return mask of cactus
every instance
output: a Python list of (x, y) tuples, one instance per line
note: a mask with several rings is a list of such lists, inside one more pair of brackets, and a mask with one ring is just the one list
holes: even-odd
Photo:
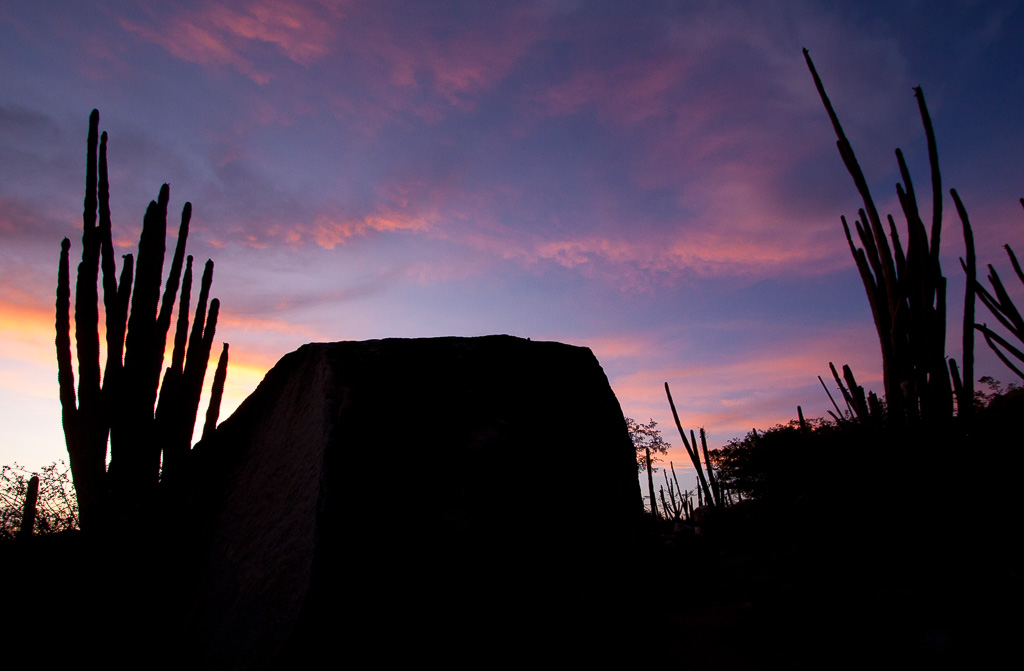
[(209, 406), (207, 412), (202, 435), (202, 439), (207, 439), (212, 433), (215, 428), (219, 414), (226, 378), (226, 372), (228, 360), (228, 351), (229, 347), (228, 343), (224, 343), (216, 368)]
[[(942, 219), (942, 195), (936, 141), (923, 92), (919, 87), (914, 89), (927, 141), (932, 186), (932, 215), (930, 238), (918, 207), (915, 191), (901, 150), (896, 149), (896, 157), (903, 183), (895, 188), (907, 222), (908, 242), (904, 252), (892, 215), (887, 216), (890, 245), (866, 180), (806, 48), (805, 59), (836, 134), (839, 152), (863, 200), (855, 226), (861, 247), (856, 245), (845, 217), (841, 218), (849, 248), (855, 260), (868, 297), (881, 348), (887, 419), (894, 422), (949, 418), (952, 414), (953, 386), (945, 358), (946, 280), (942, 275), (939, 260)], [(963, 346), (964, 379), (957, 389), (960, 412), (969, 412), (963, 400), (973, 397), (973, 339), (965, 330)], [(969, 258), (974, 254), (965, 213), (958, 207), (964, 229)], [(858, 416), (870, 409), (857, 398), (848, 399)], [(973, 290), (965, 294), (965, 314), (973, 314)]]
[(34, 528), (37, 510), (37, 503), (39, 487), (39, 479), (38, 475), (34, 475), (29, 479), (23, 511), (21, 523), (18, 533), (18, 538), (26, 538), (32, 536)]
[[(192, 204), (185, 203), (170, 272), (160, 299), (170, 187), (162, 185), (157, 201), (151, 202), (144, 218), (137, 259), (126, 254), (119, 280), (116, 275), (111, 232), (105, 132), (98, 137), (99, 113), (94, 109), (89, 120), (86, 185), (83, 218), (83, 249), (76, 282), (75, 329), (79, 371), (77, 399), (71, 353), (70, 316), (69, 239), (62, 240), (58, 272), (56, 311), (56, 345), (62, 418), (83, 529), (104, 528), (121, 515), (146, 504), (161, 478), (161, 459), (188, 451), (217, 316), (218, 304), (214, 298), (207, 318), (205, 301), (212, 281), (212, 262), (208, 262), (188, 353), (178, 356), (185, 349), (189, 288), (191, 281), (191, 256), (185, 271), (171, 367), (157, 398), (166, 340), (182, 270)], [(101, 272), (106, 323), (107, 360), (100, 378), (97, 286)], [(109, 470), (106, 464), (108, 436), (111, 454)]]
[(651, 505), (651, 512), (652, 516), (655, 520), (659, 519), (657, 504), (654, 489), (652, 473), (652, 462), (651, 460), (650, 447), (645, 448), (646, 469), (648, 481), (649, 497)]
[(677, 478), (674, 469), (674, 463), (670, 462), (670, 466), (672, 473), (672, 480), (669, 480), (667, 472), (663, 470), (663, 475), (665, 479), (669, 497), (667, 502), (665, 496), (665, 487), (660, 487), (659, 491), (662, 504), (662, 508), (666, 514), (671, 513), (673, 521), (679, 521), (684, 514), (689, 514), (687, 505), (688, 493), (683, 491), (679, 486)]
[(706, 501), (710, 505), (719, 506), (720, 502), (709, 485), (709, 480), (714, 481), (710, 460), (703, 429), (701, 429), (701, 434), (705, 457), (705, 463), (707, 471), (707, 477), (701, 465), (699, 455), (696, 449), (697, 445), (691, 430), (691, 437), (689, 441), (682, 427), (673, 401), (667, 381), (664, 386), (676, 426), (680, 433), (682, 440), (697, 473), (700, 486), (698, 490), (698, 496), (702, 503)]
[[(719, 486), (718, 479), (715, 477), (707, 444), (705, 431), (703, 427), (699, 428), (701, 443), (705, 460), (705, 465), (707, 473), (707, 478), (713, 495), (713, 499), (716, 506), (721, 506), (723, 502)], [(697, 445), (694, 440), (694, 447)], [(692, 437), (692, 429), (691, 431), (691, 439)]]
[(842, 410), (841, 410), (825, 384), (821, 376), (819, 374), (818, 379), (835, 409), (835, 412), (828, 410), (827, 412), (832, 416), (836, 423), (840, 422), (843, 416)]
[(977, 294), (977, 277), (976, 260), (973, 233), (967, 213), (955, 189), (950, 190), (951, 195), (962, 223), (966, 255), (966, 262), (961, 257), (960, 262), (966, 276), (964, 311), (962, 330), (963, 356), (963, 378), (961, 379), (955, 360), (950, 359), (949, 364), (957, 401), (957, 413), (969, 423), (973, 417), (974, 393), (974, 348), (975, 302)]
[[(1010, 297), (995, 268), (990, 263), (988, 279), (992, 287), (991, 293), (971, 275), (973, 257), (969, 256), (967, 262), (960, 261), (968, 274), (968, 280), (992, 315), (1022, 343), (1024, 343), (1024, 319)], [(1024, 373), (1006, 355), (1011, 355), (1019, 362), (1024, 363), (1024, 352), (984, 324), (973, 324), (973, 328), (981, 332), (989, 346), (1005, 364), (1019, 376), (1024, 379)], [(1024, 284), (1024, 273), (1010, 245), (1003, 245), (1017, 278)], [(958, 209), (962, 208), (960, 201), (956, 199)], [(1024, 207), (1024, 197), (1019, 201)], [(965, 380), (967, 374), (965, 365)]]

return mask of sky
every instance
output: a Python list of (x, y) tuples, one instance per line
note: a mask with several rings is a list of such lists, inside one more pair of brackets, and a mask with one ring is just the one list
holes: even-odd
[[(807, 417), (823, 417), (831, 406), (816, 377), (848, 362), (864, 386), (881, 392), (880, 352), (866, 299), (839, 220), (855, 218), (860, 203), (800, 50), (808, 47), (880, 205), (903, 224), (894, 188), (898, 175), (893, 149), (903, 147), (923, 201), (930, 204), (926, 146), (912, 87), (923, 87), (936, 131), (945, 188), (956, 187), (972, 218), (979, 261), (1012, 276), (1002, 244), (1024, 251), (1024, 126), (1024, 9), (1016, 2), (615, 2), (564, 0), (359, 1), (0, 2), (0, 462), (38, 467), (64, 457), (54, 351), (54, 295), (60, 240), (71, 238), (73, 265), (80, 254), (87, 115), (98, 107), (101, 129), (108, 132), (113, 228), (117, 254), (134, 253), (146, 205), (167, 181), (173, 223), (186, 200), (194, 205), (188, 253), (216, 262), (212, 294), (223, 303), (214, 350), (229, 341), (231, 355), (223, 418), (251, 391), (278, 359), (306, 342), (503, 333), (586, 346), (598, 357), (627, 416), (663, 427), (678, 469), (686, 460), (663, 393), (668, 381), (686, 429), (706, 427), (711, 447), (794, 418), (799, 404)], [(949, 355), (958, 359), (963, 292), (961, 230), (947, 192), (942, 264), (949, 281)], [(979, 342), (977, 372), (1011, 383), (1014, 378)], [(587, 459), (587, 445), (578, 445), (564, 458)]]

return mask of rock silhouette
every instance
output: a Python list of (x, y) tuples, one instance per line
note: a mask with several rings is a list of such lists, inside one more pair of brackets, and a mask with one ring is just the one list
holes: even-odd
[(190, 656), (220, 668), (250, 668), (316, 660), (352, 645), (386, 645), (388, 656), (471, 658), (546, 650), (565, 653), (616, 628), (631, 573), (628, 554), (642, 514), (633, 450), (620, 407), (598, 362), (589, 349), (505, 336), (395, 339), (306, 345), (283, 358), (239, 409), (193, 451), (194, 504), (208, 518), (187, 623), (185, 639), (195, 644)]

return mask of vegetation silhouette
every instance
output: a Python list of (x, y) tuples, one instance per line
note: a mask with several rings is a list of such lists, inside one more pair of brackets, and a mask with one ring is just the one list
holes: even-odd
[[(166, 493), (181, 486), (183, 459), (190, 446), (219, 310), (219, 299), (208, 300), (214, 263), (206, 261), (190, 335), (188, 318), (192, 277), (192, 256), (184, 257), (193, 206), (185, 202), (170, 270), (160, 299), (170, 186), (162, 185), (157, 201), (151, 201), (145, 214), (136, 263), (131, 254), (125, 255), (119, 280), (116, 271), (112, 241), (107, 168), (107, 133), (98, 134), (99, 113), (93, 109), (89, 121), (82, 260), (78, 267), (75, 297), (75, 333), (78, 362), (77, 398), (71, 351), (69, 239), (62, 240), (58, 274), (56, 313), (56, 343), (62, 422), (84, 530), (111, 528), (124, 519), (151, 514), (159, 482)], [(220, 359), (208, 418), (216, 422), (227, 363), (227, 344)], [(180, 283), (181, 289), (171, 363), (160, 382), (167, 336)], [(101, 381), (98, 294), (101, 269), (106, 332), (106, 361)], [(109, 469), (107, 463), (108, 437), (110, 448)]]
[[(991, 293), (976, 281), (972, 228), (957, 191), (949, 190), (962, 225), (966, 249), (962, 374), (955, 360), (945, 361), (946, 285), (938, 259), (942, 227), (942, 190), (935, 138), (922, 90), (914, 89), (928, 144), (932, 191), (931, 232), (923, 219), (902, 151), (895, 152), (903, 183), (896, 187), (909, 232), (904, 247), (891, 214), (884, 227), (854, 153), (806, 50), (805, 61), (837, 136), (840, 155), (862, 198), (855, 239), (844, 216), (843, 228), (871, 307), (881, 349), (885, 390), (881, 399), (859, 386), (850, 367), (828, 364), (840, 396), (834, 397), (819, 376), (834, 408), (830, 420), (800, 418), (735, 440), (705, 456), (708, 475), (698, 488), (720, 500), (710, 481), (739, 500), (713, 509), (714, 514), (679, 517), (700, 529), (695, 538), (689, 526), (663, 527), (660, 545), (652, 546), (646, 564), (678, 568), (703, 580), (687, 580), (687, 590), (656, 615), (680, 624), (675, 645), (690, 645), (689, 662), (731, 668), (865, 666), (883, 658), (893, 664), (987, 664), (1008, 653), (1023, 621), (1016, 608), (1024, 594), (1014, 533), (1022, 509), (1016, 485), (1024, 462), (1019, 440), (1024, 393), (1013, 384), (1006, 389), (987, 376), (988, 393), (974, 390), (973, 338), (976, 330), (1001, 347), (1004, 362), (1021, 351), (974, 320), (975, 294), (1014, 337), (1024, 335), (1024, 322), (990, 266)], [(687, 442), (666, 384), (666, 395), (698, 475), (702, 472), (693, 435)], [(1024, 279), (1011, 249), (1006, 248), (1016, 275)]]
[(652, 465), (662, 459), (657, 455), (667, 455), (670, 445), (663, 438), (655, 420), (650, 419), (648, 424), (638, 423), (630, 417), (624, 417), (628, 432), (636, 453), (636, 462), (638, 471), (646, 471), (648, 483), (648, 495), (647, 499), (652, 516), (658, 518), (657, 501), (654, 491), (653, 473), (656, 468)]
[(855, 222), (858, 245), (844, 216), (843, 229), (868, 297), (880, 344), (885, 391), (883, 401), (859, 387), (849, 366), (829, 366), (847, 411), (833, 399), (833, 421), (801, 419), (735, 440), (711, 455), (721, 485), (745, 497), (710, 521), (705, 534), (720, 555), (702, 568), (730, 584), (731, 599), (750, 599), (762, 654), (800, 666), (813, 665), (843, 649), (846, 664), (867, 664), (883, 655), (893, 662), (949, 664), (981, 660), (1009, 649), (1022, 618), (1007, 615), (1006, 602), (1017, 603), (1024, 594), (1014, 542), (1009, 537), (1021, 510), (1015, 484), (1022, 466), (1019, 423), (1024, 397), (1014, 386), (1002, 394), (995, 382), (990, 394), (974, 392), (973, 335), (976, 330), (991, 338), (984, 325), (974, 325), (974, 294), (1019, 338), (1019, 314), (991, 270), (991, 295), (975, 279), (973, 235), (965, 207), (955, 190), (949, 190), (963, 227), (966, 250), (962, 377), (955, 360), (945, 361), (946, 285), (939, 263), (943, 195), (934, 133), (921, 88), (914, 89), (928, 145), (932, 192), (931, 226), (926, 228), (902, 152), (895, 151), (902, 181), (896, 189), (909, 231), (904, 248), (892, 215), (884, 226), (852, 149), (806, 49), (805, 60), (837, 136), (839, 152), (865, 204)]
[[(651, 566), (683, 569), (687, 590), (668, 602), (652, 599), (676, 627), (678, 645), (692, 644), (695, 658), (729, 659), (733, 668), (756, 668), (780, 661), (803, 667), (844, 652), (844, 662), (866, 663), (884, 654), (891, 663), (979, 662), (983, 650), (994, 654), (1007, 648), (1021, 622), (1005, 609), (1024, 598), (1015, 534), (1021, 506), (1016, 486), (1024, 461), (1019, 445), (1024, 392), (982, 377), (990, 392), (974, 390), (973, 333), (979, 331), (1013, 371), (1009, 356), (1024, 361), (1020, 350), (973, 318), (976, 294), (1002, 325), (1024, 343), (1024, 322), (991, 265), (988, 290), (977, 281), (970, 221), (956, 190), (951, 190), (967, 246), (962, 368), (945, 359), (946, 285), (938, 259), (942, 225), (942, 193), (935, 138), (922, 91), (915, 91), (928, 145), (932, 192), (931, 228), (926, 227), (902, 152), (895, 152), (903, 182), (896, 188), (909, 230), (905, 249), (891, 214), (884, 227), (852, 149), (806, 50), (805, 59), (837, 135), (840, 154), (863, 200), (854, 238), (844, 216), (846, 239), (868, 297), (880, 343), (885, 390), (882, 400), (858, 385), (850, 366), (829, 366), (847, 410), (834, 401), (833, 421), (805, 418), (748, 435), (712, 452), (701, 429), (702, 460), (694, 432), (683, 431), (667, 382), (665, 389), (674, 420), (698, 476), (697, 500), (715, 513), (700, 518), (674, 476), (659, 493), (667, 525), (637, 545), (633, 568), (647, 582)], [(133, 255), (127, 255), (118, 281), (111, 243), (105, 133), (98, 138), (98, 112), (90, 117), (82, 261), (78, 269), (75, 321), (80, 380), (76, 397), (71, 357), (69, 240), (62, 241), (57, 293), (57, 353), (64, 428), (84, 530), (119, 528), (181, 482), (217, 318), (218, 300), (208, 302), (213, 263), (207, 262), (191, 332), (188, 325), (192, 267), (184, 252), (192, 206), (185, 204), (171, 270), (159, 301), (169, 191), (166, 184), (146, 213), (134, 279)], [(132, 588), (151, 584), (154, 568), (163, 575), (175, 557), (160, 565), (139, 562), (143, 549), (100, 572), (110, 549), (88, 546), (78, 567), (102, 585), (116, 583), (122, 591), (108, 608), (118, 610), (116, 636), (150, 652), (183, 611), (176, 603), (156, 619), (126, 625), (124, 613), (152, 614)], [(628, 421), (639, 467), (647, 469), (652, 517), (658, 518), (652, 465), (667, 446), (654, 426)], [(100, 659), (108, 621), (100, 616), (70, 637)], [(100, 379), (97, 283), (102, 269), (108, 357)], [(227, 344), (219, 362), (204, 437), (216, 423), (227, 363)], [(164, 348), (180, 279), (181, 291), (171, 364), (160, 383)], [(110, 591), (80, 579), (71, 587), (73, 603), (96, 603)], [(724, 613), (711, 636), (690, 614)], [(484, 576), (487, 566), (445, 568), (455, 576)], [(186, 571), (161, 583), (171, 593), (192, 575)], [(341, 578), (331, 573), (326, 594), (342, 595)], [(421, 580), (429, 605), (446, 596)], [(51, 544), (44, 556), (65, 559), (67, 546)], [(685, 536), (668, 530), (668, 523), (691, 522)], [(15, 498), (29, 497), (29, 483), (21, 478)], [(30, 554), (6, 565), (23, 566), (42, 555)], [(1024, 273), (1007, 245), (1014, 271), (1023, 283)], [(485, 599), (470, 584), (463, 600)], [(339, 559), (344, 548), (331, 546), (328, 558)], [(108, 435), (113, 455), (106, 469)]]
[[(16, 463), (0, 467), (0, 539), (20, 538), (33, 534), (43, 535), (78, 529), (78, 509), (68, 465), (62, 460), (41, 468), (38, 473), (30, 473)], [(29, 496), (33, 479), (35, 483), (36, 497)]]
[[(1020, 348), (1012, 344), (985, 324), (974, 324), (974, 328), (982, 333), (987, 343), (1005, 365), (1024, 380), (1024, 372), (1013, 363), (1009, 357), (1014, 357), (1018, 363), (1024, 364), (1024, 326), (1024, 319), (1006, 290), (998, 274), (993, 265), (988, 265), (989, 273), (988, 278), (992, 288), (992, 293), (978, 282), (972, 267), (973, 259), (969, 256), (966, 262), (961, 260), (973, 289), (991, 313), (1021, 344)], [(1024, 273), (1011, 247), (1007, 243), (1004, 247), (1017, 278), (1024, 284)], [(1020, 198), (1020, 203), (1024, 208), (1024, 198)]]
[[(895, 151), (903, 183), (895, 187), (907, 223), (908, 241), (904, 251), (893, 216), (887, 215), (889, 241), (865, 177), (807, 50), (803, 49), (805, 59), (836, 134), (838, 151), (864, 202), (855, 225), (861, 247), (856, 246), (845, 216), (841, 217), (849, 248), (856, 262), (870, 305), (880, 343), (885, 394), (885, 415), (888, 422), (939, 421), (953, 416), (953, 386), (963, 409), (969, 413), (973, 396), (973, 283), (969, 281), (965, 299), (965, 327), (963, 337), (964, 376), (961, 381), (955, 362), (945, 360), (946, 322), (946, 279), (942, 274), (939, 256), (942, 229), (943, 199), (936, 140), (921, 87), (914, 89), (927, 140), (931, 176), (932, 212), (929, 238), (902, 150)], [(961, 217), (968, 254), (968, 274), (973, 266), (973, 239), (969, 222), (955, 190), (950, 191)], [(866, 402), (855, 404), (858, 415), (870, 413)], [(851, 372), (844, 368), (852, 392), (857, 388)]]
[(714, 507), (719, 507), (722, 503), (717, 481), (714, 476), (711, 459), (708, 449), (704, 428), (700, 429), (701, 442), (705, 459), (703, 469), (697, 450), (696, 439), (692, 430), (690, 432), (690, 440), (688, 441), (684, 430), (681, 424), (667, 381), (664, 386), (673, 418), (698, 477), (699, 484), (698, 493), (703, 492), (703, 498), (701, 504), (705, 502)]
[[(690, 517), (693, 513), (692, 493), (688, 490), (684, 490), (680, 485), (674, 467), (674, 463), (670, 461), (670, 469), (672, 473), (672, 479), (668, 479), (668, 472), (663, 468), (663, 474), (665, 481), (665, 485), (659, 487), (659, 496), (662, 503), (662, 510), (666, 517), (670, 517), (673, 522), (679, 522), (685, 517)], [(668, 499), (666, 499), (666, 486), (668, 494)]]

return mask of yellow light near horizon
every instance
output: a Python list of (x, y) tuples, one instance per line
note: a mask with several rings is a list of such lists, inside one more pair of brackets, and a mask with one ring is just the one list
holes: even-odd
[[(0, 409), (0, 425), (4, 426), (0, 445), (0, 463), (17, 462), (29, 467), (41, 466), (67, 457), (62, 431), (54, 336), (54, 314), (52, 306), (30, 305), (0, 301), (0, 397), (6, 401)], [(229, 366), (219, 416), (220, 422), (228, 417), (256, 387), (277, 360), (276, 355), (246, 350), (256, 344), (251, 339), (241, 348), (234, 347), (229, 350)], [(215, 369), (221, 346), (220, 342), (215, 342), (205, 377), (193, 442), (202, 434)], [(100, 365), (106, 361), (104, 318), (101, 309), (99, 330), (101, 346)], [(170, 361), (174, 338), (170, 333), (165, 353), (165, 363)], [(77, 352), (72, 344), (72, 362), (77, 384), (78, 371)]]

